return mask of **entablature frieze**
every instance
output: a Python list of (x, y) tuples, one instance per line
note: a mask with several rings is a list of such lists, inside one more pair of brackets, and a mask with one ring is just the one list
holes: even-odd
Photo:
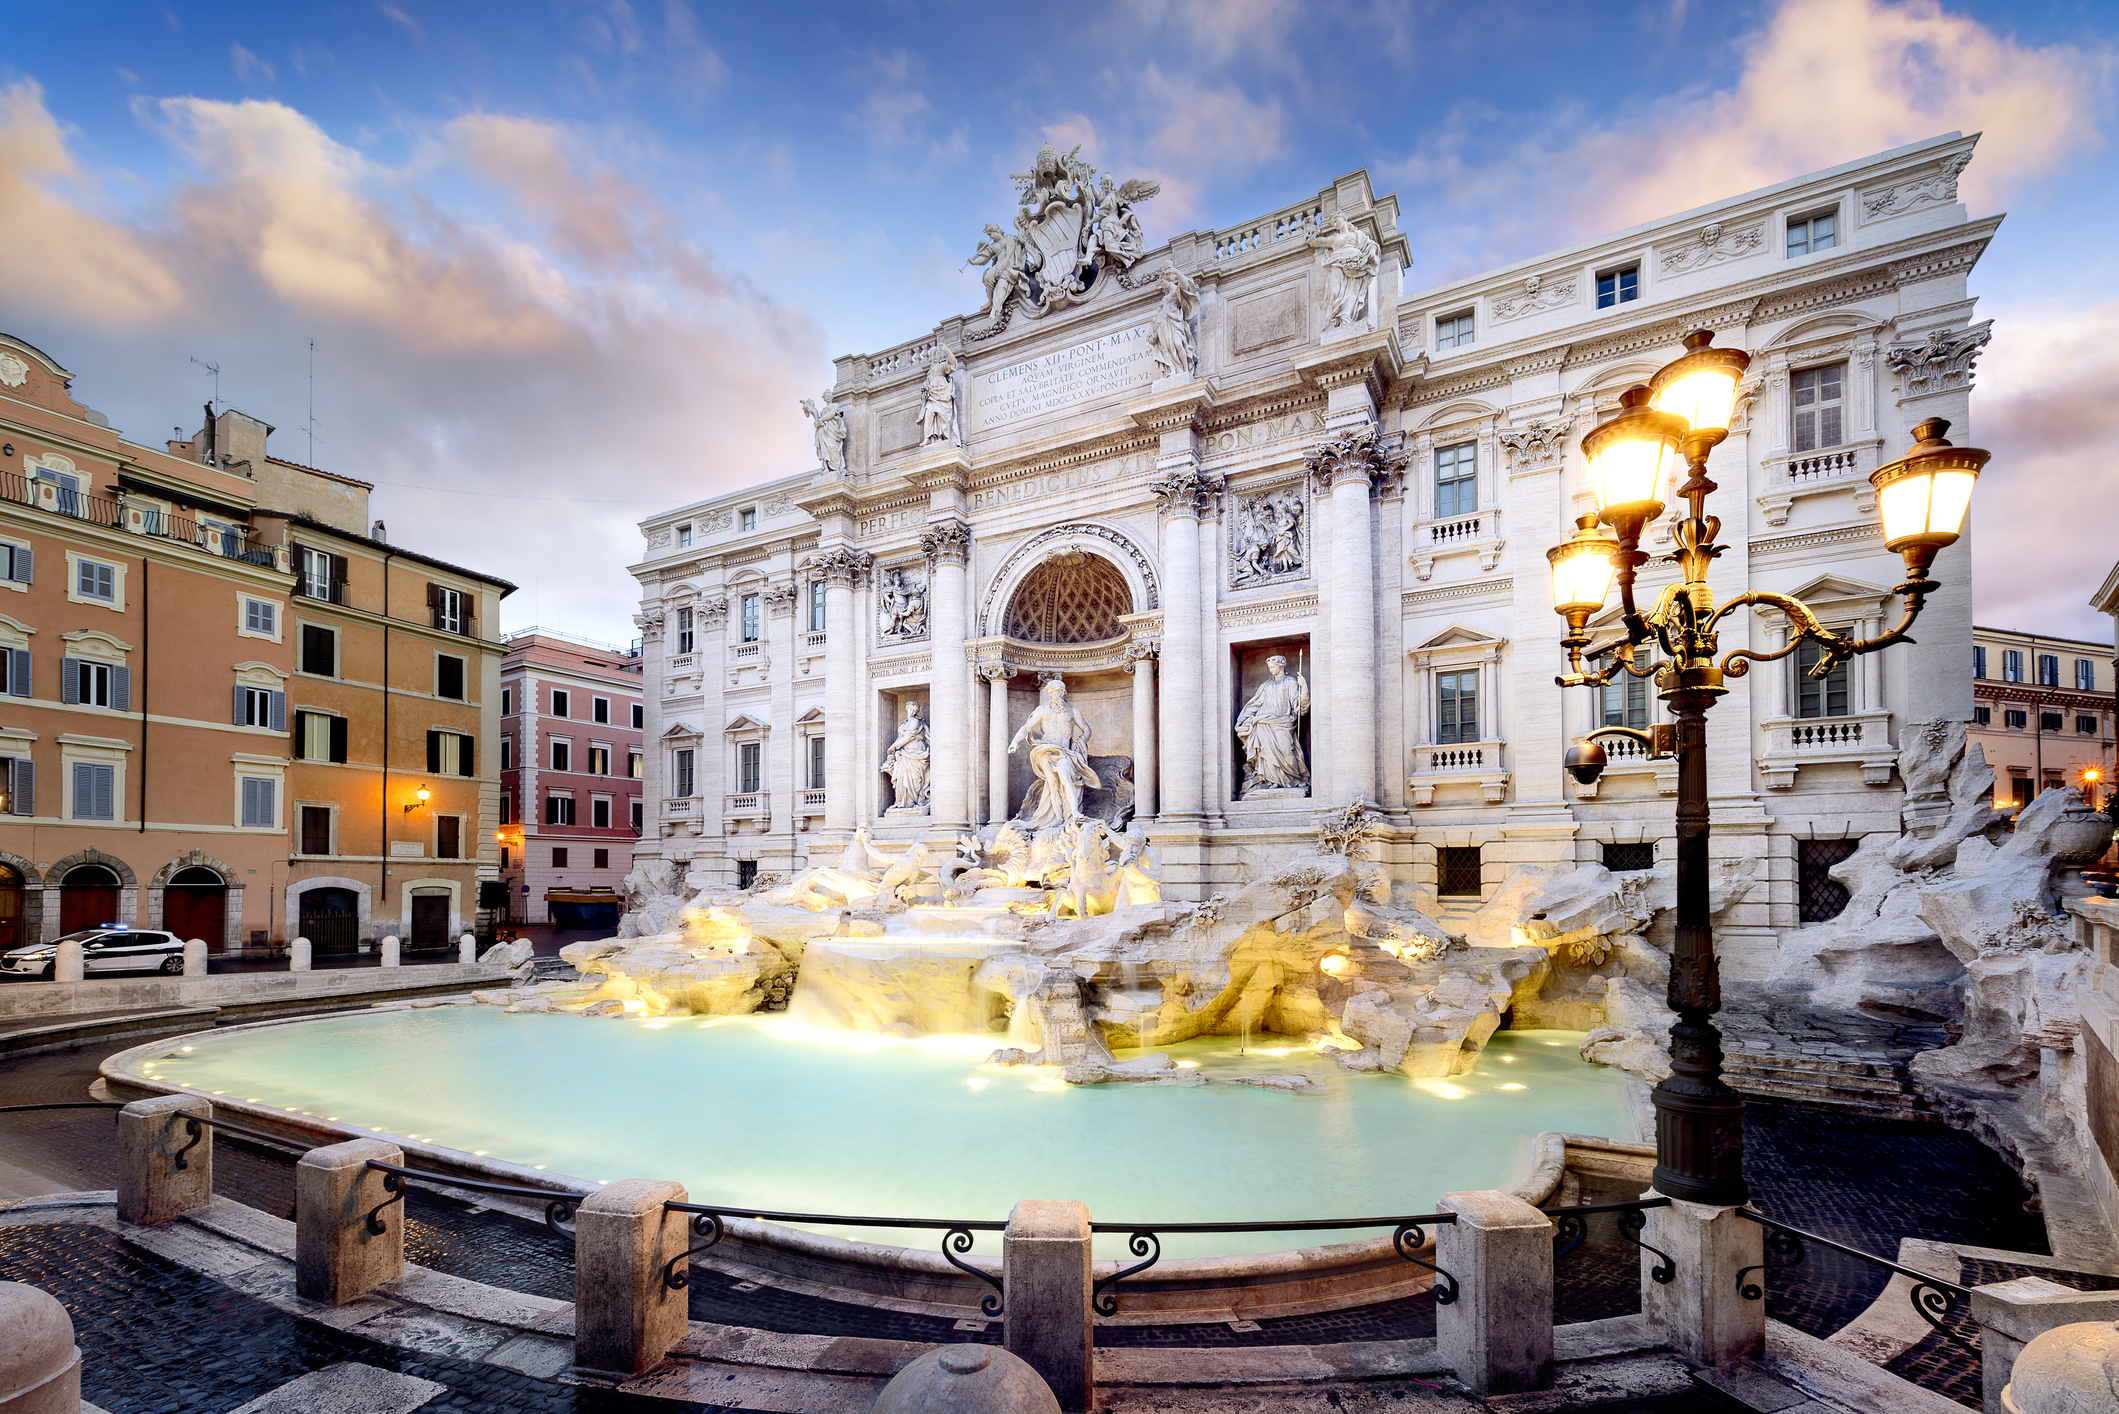
[(1027, 673), (1079, 674), (1102, 671), (1130, 670), (1131, 663), (1159, 652), (1160, 636), (1135, 629), (1115, 638), (1091, 644), (1049, 644), (1031, 643), (1004, 636), (993, 636), (970, 641), (965, 645), (978, 673), (990, 681)]

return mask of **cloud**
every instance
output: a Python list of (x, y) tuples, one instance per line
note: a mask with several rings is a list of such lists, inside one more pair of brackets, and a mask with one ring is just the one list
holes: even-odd
[(415, 39), (424, 41), (425, 33), (421, 25), (403, 9), (387, 0), (377, 0), (376, 9), (381, 16), (406, 29)]
[(238, 78), (245, 79), (261, 74), (268, 83), (277, 79), (273, 67), (240, 44), (232, 44), (229, 51), (231, 64)]
[(969, 152), (969, 136), (964, 124), (938, 112), (920, 86), (924, 67), (917, 57), (902, 48), (868, 54), (854, 74), (854, 82), (869, 85), (859, 106), (844, 116), (848, 128), (862, 135), (881, 160), (871, 171), (872, 176), (893, 184), (928, 183), (940, 169), (959, 163)]
[[(171, 98), (138, 106), (187, 169), (161, 186), (130, 185), (122, 213), (105, 202), (33, 83), (0, 92), (0, 300), (10, 327), (77, 370), (79, 394), (152, 445), (173, 421), (193, 426), (199, 394), (189, 353), (221, 363), (223, 397), (286, 430), (302, 423), (303, 349), (315, 337), (322, 464), (379, 485), (371, 508), (405, 545), (524, 584), (505, 611), (511, 625), (541, 619), (604, 639), (624, 638), (636, 588), (621, 567), (637, 558), (639, 516), (810, 464), (797, 398), (813, 391), (825, 361), (816, 325), (727, 274), (713, 255), (676, 237), (664, 212), (599, 159), (591, 131), (504, 114), (468, 114), (420, 136), (414, 159), (399, 167), (369, 161), (284, 104)], [(300, 460), (307, 444), (282, 431), (273, 452)]]
[(705, 42), (699, 31), (697, 20), (683, 0), (669, 0), (665, 10), (665, 52), (672, 71), (680, 84), (679, 98), (693, 106), (726, 80), (729, 69), (718, 51)]

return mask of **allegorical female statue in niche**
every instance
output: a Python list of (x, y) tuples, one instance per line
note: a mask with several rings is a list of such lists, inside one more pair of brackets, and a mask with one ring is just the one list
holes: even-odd
[(882, 769), (892, 780), (894, 798), (891, 810), (927, 811), (930, 794), (930, 749), (927, 729), (917, 701), (909, 702), (895, 738), (882, 760)]
[(1235, 723), (1235, 733), (1243, 745), (1246, 761), (1243, 794), (1249, 798), (1255, 791), (1307, 791), (1311, 778), (1299, 739), (1300, 722), (1311, 710), (1309, 686), (1301, 675), (1288, 677), (1286, 658), (1276, 655), (1267, 660), (1268, 677), (1245, 703)]
[(1083, 791), (1103, 787), (1099, 776), (1089, 763), (1088, 749), (1090, 726), (1081, 711), (1069, 703), (1064, 682), (1056, 677), (1043, 685), (1040, 704), (1011, 741), (1007, 751), (1013, 755), (1027, 739), (1030, 744), (1030, 767), (1039, 790), (1033, 810), (1027, 795), (1025, 805), (1029, 813), (1017, 817), (1034, 831), (1050, 826), (1059, 827), (1082, 817)]

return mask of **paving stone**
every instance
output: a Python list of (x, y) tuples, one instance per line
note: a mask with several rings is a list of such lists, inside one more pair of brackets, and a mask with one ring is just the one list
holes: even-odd
[(303, 1375), (229, 1413), (234, 1414), (410, 1414), (449, 1390), (438, 1382), (399, 1374), (357, 1362), (335, 1364)]

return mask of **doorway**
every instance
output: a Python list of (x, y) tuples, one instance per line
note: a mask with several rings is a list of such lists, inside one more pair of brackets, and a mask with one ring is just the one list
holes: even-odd
[(227, 885), (214, 870), (201, 866), (191, 866), (177, 872), (164, 890), (163, 927), (181, 940), (202, 939), (210, 951), (221, 951), (226, 941)]
[(358, 898), (353, 890), (333, 887), (311, 888), (300, 894), (300, 935), (309, 938), (313, 957), (351, 955), (357, 952), (359, 945)]
[(69, 870), (61, 882), (61, 935), (120, 922), (120, 880), (113, 870), (100, 865), (79, 865)]
[(21, 928), (24, 898), (23, 880), (21, 874), (10, 866), (0, 865), (0, 953), (22, 944)]
[(415, 893), (411, 899), (411, 948), (416, 949), (440, 950), (447, 947), (450, 897), (447, 893)]

